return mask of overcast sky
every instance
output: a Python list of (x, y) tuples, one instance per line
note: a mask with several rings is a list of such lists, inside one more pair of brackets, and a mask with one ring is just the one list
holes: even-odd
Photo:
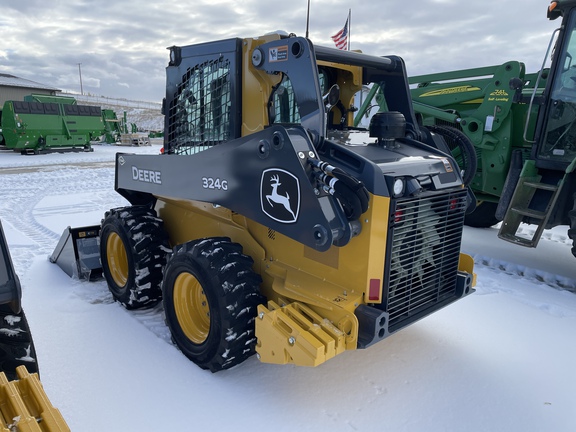
[[(80, 93), (79, 62), (84, 93), (138, 100), (160, 102), (165, 92), (165, 68), (168, 62), (168, 46), (190, 44), (233, 37), (253, 37), (278, 29), (304, 36), (306, 32), (306, 10), (308, 0), (190, 0), (170, 1), (156, 0), (76, 1), (52, 0), (4, 0), (0, 17), (0, 73), (7, 73), (69, 91)], [(559, 24), (559, 20), (551, 22), (545, 17), (549, 0), (488, 0), (476, 1), (454, 0), (311, 0), (310, 19), (310, 39), (317, 45), (334, 46), (330, 36), (341, 29), (351, 8), (351, 48), (375, 55), (399, 55), (405, 59), (409, 75), (413, 75), (497, 64), (510, 60), (524, 61), (529, 71), (537, 71), (542, 61), (552, 32)]]

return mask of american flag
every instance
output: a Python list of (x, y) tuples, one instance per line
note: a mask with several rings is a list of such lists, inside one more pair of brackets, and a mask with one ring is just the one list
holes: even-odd
[(343, 50), (347, 50), (348, 46), (349, 21), (348, 18), (343, 28), (337, 33), (331, 37), (335, 44), (337, 48)]

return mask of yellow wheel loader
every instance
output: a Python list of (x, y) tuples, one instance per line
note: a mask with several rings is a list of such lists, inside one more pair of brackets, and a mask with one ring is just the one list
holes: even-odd
[[(132, 205), (107, 211), (98, 232), (103, 274), (115, 299), (130, 309), (153, 306), (162, 300), (168, 327), (178, 348), (200, 367), (215, 372), (238, 364), (255, 353), (262, 362), (316, 366), (347, 350), (368, 347), (408, 325), (473, 292), (473, 259), (460, 253), (464, 215), (472, 198), (463, 184), (459, 169), (442, 138), (419, 128), (412, 107), (404, 63), (396, 56), (379, 57), (315, 46), (307, 39), (293, 35), (271, 34), (264, 37), (226, 40), (171, 48), (164, 105), (165, 125), (163, 155), (117, 154), (115, 188)], [(353, 127), (353, 114), (366, 91), (375, 83), (385, 90), (386, 108), (372, 117), (369, 128)]]

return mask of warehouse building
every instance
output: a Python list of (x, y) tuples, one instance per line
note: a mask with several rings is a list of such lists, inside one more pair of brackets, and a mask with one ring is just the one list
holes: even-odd
[(6, 100), (22, 101), (24, 97), (31, 94), (54, 95), (62, 90), (50, 86), (14, 76), (9, 74), (0, 73), (0, 111)]

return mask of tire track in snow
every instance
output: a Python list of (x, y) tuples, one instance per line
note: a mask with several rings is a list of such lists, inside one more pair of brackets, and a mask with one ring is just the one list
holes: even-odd
[[(52, 165), (30, 167), (24, 166), (0, 171), (0, 183), (2, 190), (0, 205), (0, 219), (30, 240), (24, 244), (9, 245), (17, 274), (24, 276), (35, 258), (39, 256), (50, 257), (62, 233), (56, 232), (43, 224), (43, 219), (65, 214), (75, 214), (99, 211), (102, 215), (111, 208), (126, 205), (126, 200), (114, 191), (114, 163), (79, 163), (69, 166), (60, 165), (56, 168)], [(128, 311), (118, 305), (122, 313), (129, 314), (158, 337), (173, 346), (170, 332), (165, 322), (162, 302), (151, 309), (144, 310)], [(73, 295), (90, 304), (110, 304), (114, 302), (104, 280), (92, 282), (76, 280), (71, 285)], [(66, 201), (66, 197), (71, 197), (76, 194), (91, 194), (85, 202)]]
[(500, 259), (497, 259), (477, 254), (473, 256), (475, 267), (485, 268), (495, 273), (500, 273), (524, 279), (528, 283), (543, 284), (555, 289), (569, 291), (576, 294), (576, 280), (522, 265), (504, 261)]
[[(532, 282), (549, 286), (555, 289), (564, 290), (576, 293), (576, 273), (573, 269), (576, 258), (571, 254), (572, 240), (567, 236), (568, 226), (559, 226), (543, 232), (536, 248), (529, 248), (511, 243), (498, 238), (497, 236), (499, 224), (488, 229), (465, 227), (462, 250), (473, 257), (475, 264), (475, 268), (485, 268), (494, 273), (500, 273), (523, 279), (528, 283)], [(517, 235), (531, 240), (536, 230), (535, 226), (521, 223)]]
[[(44, 172), (28, 172), (18, 175), (0, 175), (0, 183), (3, 189), (3, 198), (0, 204), (0, 217), (11, 225), (19, 232), (29, 238), (34, 245), (26, 246), (14, 246), (15, 252), (19, 257), (18, 262), (25, 261), (23, 270), (28, 267), (34, 256), (52, 254), (62, 232), (55, 232), (38, 220), (38, 216), (44, 215), (44, 209), (38, 209), (39, 203), (47, 197), (56, 196), (66, 197), (79, 193), (87, 193), (96, 194), (103, 191), (110, 191), (113, 195), (114, 171), (110, 168), (86, 169), (70, 167), (65, 169), (52, 171), (48, 174)], [(77, 213), (78, 209), (64, 200), (62, 205), (54, 207), (53, 212), (72, 211)], [(91, 207), (87, 206), (82, 211), (87, 211)], [(92, 206), (91, 210), (97, 210), (96, 206)], [(26, 254), (30, 255), (28, 259), (24, 258)], [(101, 209), (103, 215), (106, 208)]]

